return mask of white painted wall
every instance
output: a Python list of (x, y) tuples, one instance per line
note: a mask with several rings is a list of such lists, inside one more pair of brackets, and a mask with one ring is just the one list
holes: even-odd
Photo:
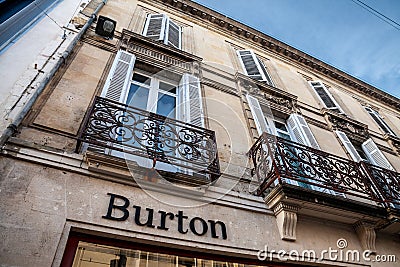
[[(0, 129), (3, 130), (12, 121), (9, 117), (10, 112), (16, 114), (23, 106), (26, 100), (19, 101), (20, 97), (27, 93), (31, 94), (27, 88), (41, 69), (57, 48), (61, 44), (66, 41), (62, 37), (64, 32), (57, 24), (44, 14), (37, 20), (37, 21), (8, 46), (0, 52), (0, 71), (1, 75), (0, 94)], [(62, 0), (56, 2), (47, 12), (49, 16), (62, 26), (67, 26), (69, 22), (74, 15), (74, 13), (81, 4), (88, 2), (85, 0)], [(33, 68), (36, 62), (37, 69)]]

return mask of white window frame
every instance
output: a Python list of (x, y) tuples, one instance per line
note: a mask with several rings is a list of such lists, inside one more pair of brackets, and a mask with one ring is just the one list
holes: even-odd
[[(338, 110), (340, 114), (345, 114), (345, 112), (343, 110), (332, 95), (329, 91), (324, 85), (321, 81), (309, 81), (308, 83), (312, 88), (314, 92), (317, 96), (319, 100), (324, 106), (326, 108), (330, 110)], [(331, 107), (329, 108), (318, 93), (316, 89), (315, 88), (316, 86), (321, 87), (322, 87), (325, 92), (332, 102), (334, 103), (335, 107)], [(313, 83), (317, 83), (320, 85), (313, 85)]]
[[(177, 117), (177, 107), (179, 99), (178, 98), (178, 92), (179, 88), (177, 83), (172, 81), (151, 75), (139, 70), (138, 72), (137, 70), (132, 73), (134, 74), (136, 73), (143, 76), (148, 77), (150, 81), (150, 85), (146, 84), (133, 80), (133, 75), (130, 80), (130, 84), (134, 84), (144, 88), (149, 88), (149, 94), (147, 103), (146, 110), (150, 112), (156, 113), (157, 109), (158, 99), (158, 94), (160, 93), (172, 96), (176, 98), (175, 107), (175, 113), (173, 118), (176, 119)], [(169, 92), (165, 91), (159, 88), (161, 82), (162, 82), (176, 88), (176, 94)], [(129, 88), (127, 94), (129, 94)], [(125, 103), (128, 104), (130, 103)]]
[[(371, 108), (366, 106), (364, 106), (364, 108), (370, 116), (382, 131), (393, 136), (397, 136), (396, 134), (389, 126), (384, 120), (382, 116), (378, 112)], [(383, 126), (383, 129), (382, 127), (374, 118), (374, 116), (380, 121)]]
[(346, 134), (344, 132), (337, 130), (336, 129), (335, 133), (343, 145), (345, 149), (350, 156), (353, 161), (357, 162), (364, 161), (364, 159), (362, 158), (353, 144)]
[[(279, 133), (289, 136), (291, 141), (295, 141), (294, 137), (292, 135), (286, 122), (287, 121), (283, 119), (278, 117), (274, 117), (272, 121), (273, 121), (275, 131), (275, 135), (281, 138), (284, 138), (279, 136)], [(286, 127), (286, 131), (279, 129), (276, 125), (276, 123), (280, 123), (284, 125)]]
[[(247, 76), (253, 78), (252, 76), (248, 74), (247, 70), (243, 62), (242, 57), (240, 54), (240, 52), (249, 52), (251, 55), (261, 76), (261, 78), (263, 79), (258, 81), (265, 82), (273, 87), (274, 85), (273, 81), (272, 79), (268, 72), (268, 71), (265, 65), (262, 61), (254, 52), (254, 51), (246, 49), (242, 49), (244, 50), (237, 50), (236, 52), (239, 58), (240, 64), (242, 68), (242, 69)], [(262, 63), (262, 67), (261, 65)]]

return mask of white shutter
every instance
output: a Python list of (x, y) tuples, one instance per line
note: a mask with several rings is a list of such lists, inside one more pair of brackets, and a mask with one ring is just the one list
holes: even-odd
[(102, 92), (101, 96), (115, 101), (125, 103), (127, 92), (129, 88), (129, 84), (132, 74), (136, 57), (132, 54), (123, 50), (119, 50), (114, 61), (107, 79)]
[(320, 148), (306, 121), (305, 120), (301, 115), (295, 113), (290, 115), (287, 121), (288, 126), (291, 133), (298, 143), (318, 149), (320, 149)]
[(181, 27), (168, 18), (167, 20), (166, 27), (165, 40), (165, 44), (170, 45), (176, 48), (181, 49), (182, 35), (182, 31)]
[(362, 144), (362, 147), (366, 155), (372, 164), (386, 169), (393, 170), (394, 172), (394, 168), (392, 166), (371, 138)]
[(195, 125), (199, 127), (205, 127), (204, 120), (201, 91), (200, 82), (198, 78), (190, 74), (185, 73), (182, 77), (179, 88), (179, 97), (178, 118), (182, 121)]
[(256, 125), (257, 131), (260, 136), (264, 132), (266, 132), (270, 134), (274, 134), (274, 132), (268, 124), (265, 118), (264, 114), (258, 101), (256, 98), (248, 94), (246, 96), (252, 115)]
[(321, 82), (317, 81), (309, 81), (310, 86), (313, 88), (320, 100), (324, 105), (327, 109), (336, 110), (337, 110), (341, 113), (345, 113), (344, 112), (333, 97)]
[(340, 131), (335, 131), (337, 135), (351, 157), (354, 161), (359, 162), (363, 160), (349, 139), (345, 133)]
[(375, 121), (384, 132), (390, 134), (394, 136), (396, 136), (396, 135), (383, 119), (380, 114), (376, 111), (368, 107), (364, 107), (365, 109)]
[(263, 62), (256, 56), (258, 62), (262, 72), (264, 75), (265, 83), (266, 81), (269, 85), (274, 86), (274, 84)]
[(262, 71), (266, 69), (265, 68), (265, 66), (263, 70), (261, 67), (262, 62), (256, 56), (253, 51), (249, 50), (238, 50), (237, 53), (238, 55), (244, 71), (246, 75), (257, 80), (262, 81), (267, 81), (266, 74)]
[(164, 40), (166, 24), (167, 22), (167, 16), (163, 14), (149, 14), (147, 17), (143, 34), (145, 36), (155, 40)]

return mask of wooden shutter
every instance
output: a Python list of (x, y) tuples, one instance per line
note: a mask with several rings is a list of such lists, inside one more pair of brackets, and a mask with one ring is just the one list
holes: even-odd
[(169, 19), (167, 19), (166, 28), (165, 40), (165, 44), (170, 45), (176, 48), (181, 49), (182, 35), (182, 31), (181, 27)]
[(362, 147), (366, 155), (372, 164), (387, 169), (395, 171), (394, 170), (394, 169), (384, 155), (379, 149), (372, 139), (371, 138), (362, 144)]
[(195, 125), (199, 127), (205, 127), (204, 120), (200, 82), (198, 78), (190, 74), (185, 73), (182, 77), (180, 82), (179, 91), (179, 95), (178, 112), (178, 116), (179, 120)]
[(318, 149), (320, 149), (320, 148), (306, 121), (305, 120), (301, 115), (295, 113), (290, 115), (287, 121), (288, 126), (291, 133), (298, 143)]
[(272, 129), (268, 124), (257, 98), (254, 97), (248, 94), (247, 93), (246, 97), (257, 129), (257, 131), (260, 136), (264, 132), (266, 132), (270, 134), (274, 134), (273, 130)]
[(164, 40), (167, 20), (167, 16), (163, 14), (149, 14), (147, 17), (143, 34), (145, 36), (155, 40)]
[(129, 88), (129, 84), (132, 74), (136, 57), (132, 54), (123, 50), (119, 50), (114, 61), (109, 74), (103, 89), (101, 96), (115, 101), (125, 103), (127, 95), (127, 92)]
[(345, 133), (340, 131), (335, 131), (338, 137), (349, 154), (354, 161), (359, 162), (363, 160), (349, 139)]

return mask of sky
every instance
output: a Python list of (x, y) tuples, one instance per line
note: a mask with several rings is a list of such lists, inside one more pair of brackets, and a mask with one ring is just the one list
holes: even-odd
[[(400, 26), (395, 25), (397, 29), (383, 21), (355, 3), (358, 0), (218, 0), (196, 0), (194, 1), (256, 29), (329, 64), (400, 99)], [(363, 0), (361, 1), (394, 21), (400, 24), (400, 0)]]

